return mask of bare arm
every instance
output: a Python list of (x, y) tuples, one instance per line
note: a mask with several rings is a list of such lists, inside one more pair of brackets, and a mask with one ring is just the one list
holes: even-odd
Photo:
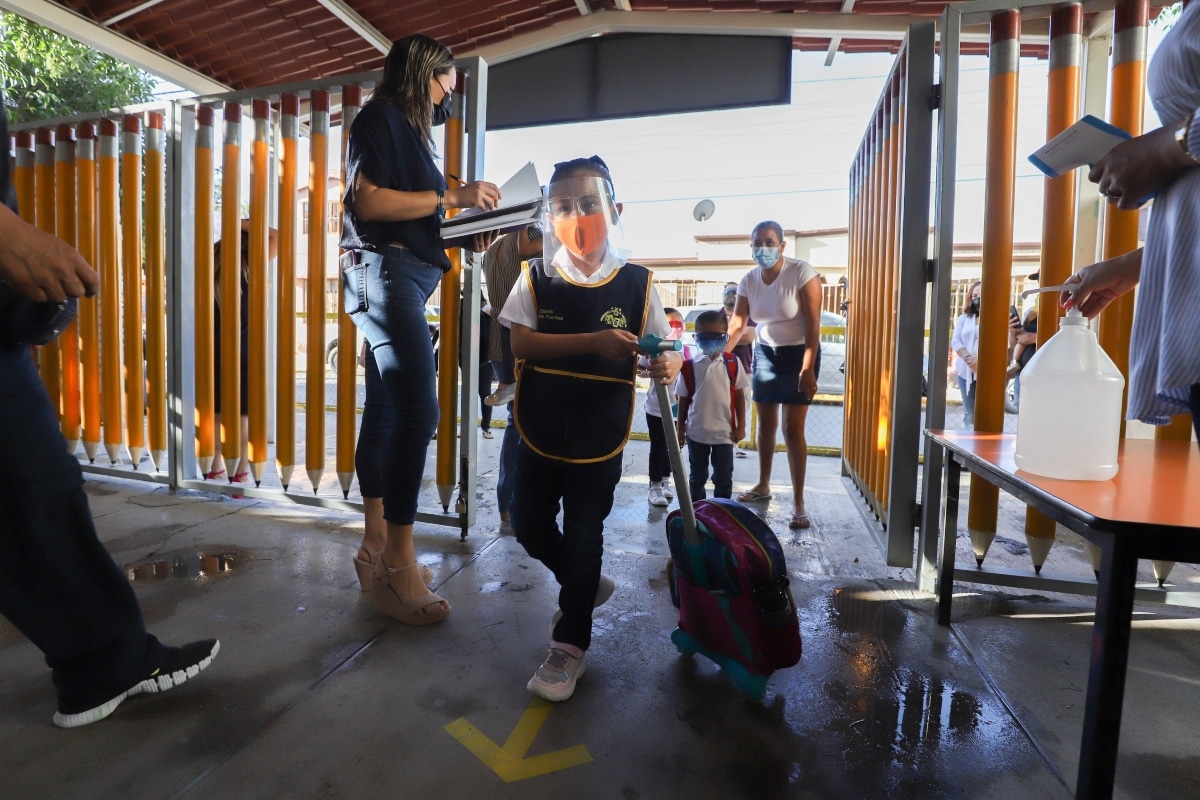
[(681, 445), (686, 441), (686, 422), (691, 401), (689, 396), (683, 395), (677, 396), (678, 404), (677, 435)]
[(737, 298), (734, 310), (729, 320), (727, 331), (729, 347), (730, 349), (740, 343), (739, 339), (746, 328), (750, 313), (748, 299), (740, 294)]
[(733, 436), (735, 446), (745, 438), (746, 433), (745, 410), (746, 406), (745, 389), (738, 389), (735, 391), (734, 404), (734, 412), (735, 414)]
[[(357, 217), (365, 221), (405, 221), (424, 218), (437, 212), (438, 198), (436, 191), (407, 192), (380, 187), (361, 173), (357, 174), (352, 195), (352, 207)], [(444, 205), (449, 208), (466, 208), (477, 207), (483, 210), (493, 209), (500, 198), (499, 189), (494, 184), (478, 181), (452, 189), (447, 189), (444, 194)]]
[(813, 278), (801, 288), (801, 300), (805, 316), (805, 347), (799, 380), (798, 389), (804, 396), (811, 400), (815, 395), (817, 387), (817, 379), (815, 373), (815, 364), (820, 344), (821, 289), (819, 280)]

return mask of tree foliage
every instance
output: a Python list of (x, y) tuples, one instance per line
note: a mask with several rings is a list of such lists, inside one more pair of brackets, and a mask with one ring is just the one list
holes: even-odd
[(98, 111), (119, 106), (145, 102), (151, 99), (155, 84), (154, 78), (145, 72), (11, 13), (3, 13), (0, 23), (0, 81), (4, 88), (7, 111), (11, 122), (26, 122)]

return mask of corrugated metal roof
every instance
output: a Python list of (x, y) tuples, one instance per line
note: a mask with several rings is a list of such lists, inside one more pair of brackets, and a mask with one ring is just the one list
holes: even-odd
[[(110, 24), (107, 28), (237, 90), (380, 69), (383, 53), (317, 0), (164, 0), (141, 9), (145, 0), (49, 0), (99, 24), (136, 10)], [(341, 4), (358, 15), (390, 41), (417, 31), (436, 37), (458, 54), (542, 30), (582, 16), (576, 0), (341, 0)], [(633, 11), (836, 15), (842, 11), (842, 0), (628, 0)], [(906, 15), (932, 18), (940, 15), (947, 3), (940, 0), (856, 0), (851, 13), (858, 15)], [(846, 36), (839, 44), (843, 52), (895, 52), (899, 43)], [(806, 36), (793, 39), (797, 49), (826, 50), (830, 37)], [(591, 11), (616, 11), (616, 0), (584, 0)], [(964, 52), (986, 52), (986, 43), (964, 43)], [(1044, 55), (1045, 45), (1031, 44), (1024, 48), (1025, 54)]]

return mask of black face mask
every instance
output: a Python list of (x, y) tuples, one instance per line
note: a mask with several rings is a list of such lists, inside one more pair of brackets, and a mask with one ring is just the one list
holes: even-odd
[(452, 92), (447, 92), (439, 104), (434, 105), (432, 117), (432, 126), (436, 127), (444, 124), (450, 117), (452, 113)]

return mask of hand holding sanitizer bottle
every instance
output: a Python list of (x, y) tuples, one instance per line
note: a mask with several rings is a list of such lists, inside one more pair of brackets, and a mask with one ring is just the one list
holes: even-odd
[(1099, 344), (1095, 335), (1078, 309), (1071, 309), (1060, 321), (1060, 330), (1041, 347), (1021, 372), (1021, 394), (1016, 441), (1015, 462), (1018, 468), (1037, 475), (1066, 480), (1109, 480), (1117, 473), (1124, 378)]

